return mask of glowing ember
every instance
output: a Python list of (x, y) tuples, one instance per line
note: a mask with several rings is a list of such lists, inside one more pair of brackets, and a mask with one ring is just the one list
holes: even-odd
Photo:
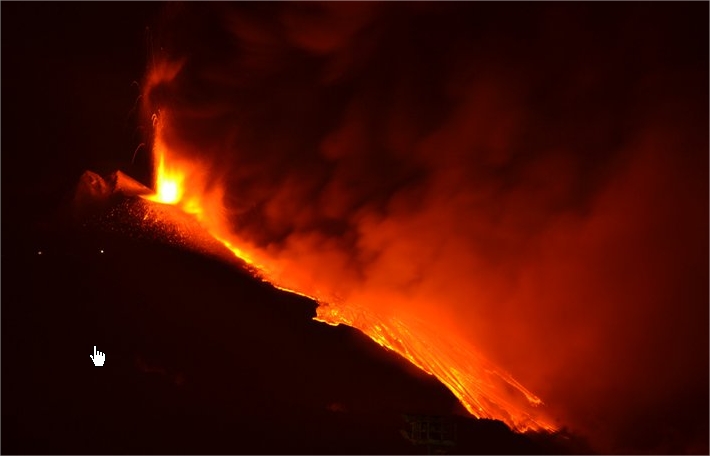
[(225, 220), (222, 199), (223, 191), (218, 182), (208, 181), (209, 170), (197, 163), (185, 160), (174, 151), (166, 148), (163, 119), (154, 118), (155, 134), (154, 149), (156, 194), (144, 197), (158, 203), (173, 205), (194, 216), (207, 231), (239, 258), (255, 269), (262, 280), (268, 281), (276, 288), (316, 300), (319, 304), (315, 320), (332, 325), (344, 324), (358, 329), (382, 346), (399, 354), (424, 371), (435, 376), (452, 391), (470, 413), (476, 417), (501, 420), (517, 431), (554, 431), (556, 426), (535, 409), (543, 402), (513, 378), (489, 362), (466, 342), (451, 335), (445, 335), (414, 317), (400, 313), (393, 315), (374, 311), (372, 306), (367, 308), (359, 305), (356, 298), (341, 299), (333, 294), (323, 292), (313, 278), (296, 267), (249, 244), (232, 232)]

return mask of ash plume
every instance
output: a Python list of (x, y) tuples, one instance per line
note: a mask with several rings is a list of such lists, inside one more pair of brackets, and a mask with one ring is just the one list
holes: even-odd
[(707, 451), (708, 355), (708, 83), (707, 4), (598, 4), (268, 3), (168, 5), (156, 34), (156, 63), (150, 67), (144, 89), (145, 114), (163, 113), (165, 145), (182, 158), (203, 164), (224, 187), (223, 203), (231, 231), (298, 278), (337, 302), (353, 302), (380, 315), (404, 315), (466, 342), (545, 401), (547, 413), (560, 425), (589, 436), (601, 451), (682, 452)]

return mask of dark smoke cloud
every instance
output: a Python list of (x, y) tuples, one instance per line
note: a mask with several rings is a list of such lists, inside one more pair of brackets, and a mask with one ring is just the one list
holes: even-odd
[(337, 285), (336, 293), (366, 300), (386, 294), (392, 311), (424, 315), (432, 322), (454, 329), (542, 397), (564, 424), (589, 436), (605, 451), (707, 451), (708, 357), (708, 85), (707, 4), (601, 4), (259, 3), (238, 4), (169, 4), (156, 37), (161, 46), (157, 62), (180, 62), (180, 71), (148, 82), (148, 111), (162, 109), (168, 113), (167, 138), (172, 149), (213, 166), (228, 187), (226, 202), (234, 232), (324, 283)]

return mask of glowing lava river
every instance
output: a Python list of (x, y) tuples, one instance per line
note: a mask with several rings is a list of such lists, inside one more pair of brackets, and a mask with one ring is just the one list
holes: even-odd
[(153, 117), (155, 132), (153, 149), (155, 194), (142, 196), (147, 200), (176, 207), (195, 218), (206, 231), (252, 268), (252, 272), (260, 279), (268, 282), (277, 288), (313, 299), (318, 303), (316, 320), (331, 325), (347, 325), (358, 329), (382, 346), (397, 353), (425, 372), (439, 378), (474, 417), (500, 420), (517, 432), (538, 431), (554, 431), (558, 428), (541, 410), (542, 401), (508, 374), (490, 362), (467, 342), (415, 316), (385, 310), (362, 300), (372, 299), (371, 295), (350, 293), (346, 299), (319, 283), (293, 260), (284, 259), (266, 249), (257, 247), (242, 239), (229, 228), (223, 205), (224, 188), (202, 164), (185, 159), (167, 147), (163, 131), (164, 113)]

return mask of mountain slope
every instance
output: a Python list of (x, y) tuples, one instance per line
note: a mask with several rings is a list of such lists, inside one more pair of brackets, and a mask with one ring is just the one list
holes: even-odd
[[(511, 432), (501, 423), (470, 419), (452, 394), (434, 378), (423, 373), (350, 327), (334, 327), (313, 321), (315, 302), (274, 288), (234, 265), (189, 251), (183, 228), (135, 224), (144, 202), (140, 198), (120, 196), (105, 207), (74, 222), (37, 233), (33, 245), (13, 245), (10, 257), (4, 255), (3, 322), (3, 453), (293, 453), (423, 453), (428, 448), (414, 446), (400, 434), (407, 426), (401, 415), (416, 413), (441, 416), (458, 424), (457, 446), (448, 450), (457, 453), (530, 453), (569, 452), (548, 436), (537, 441)], [(93, 345), (106, 354), (106, 365), (96, 369), (89, 358)]]

